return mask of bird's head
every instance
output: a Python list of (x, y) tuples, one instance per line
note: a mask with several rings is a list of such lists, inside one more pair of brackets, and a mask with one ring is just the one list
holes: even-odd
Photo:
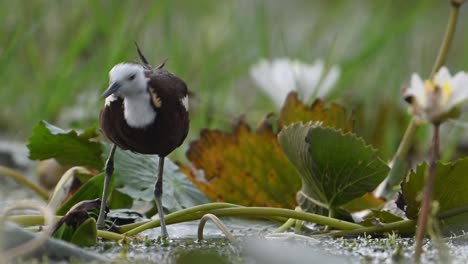
[(102, 95), (103, 98), (106, 98), (111, 95), (114, 94), (121, 97), (129, 97), (139, 95), (146, 92), (147, 86), (147, 81), (145, 77), (144, 70), (143, 66), (133, 63), (121, 63), (114, 66), (109, 73), (109, 87)]

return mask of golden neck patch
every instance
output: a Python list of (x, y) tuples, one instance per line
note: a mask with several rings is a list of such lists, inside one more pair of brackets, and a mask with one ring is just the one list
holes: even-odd
[(162, 102), (160, 98), (157, 94), (156, 92), (151, 89), (149, 89), (150, 92), (153, 105), (157, 108), (161, 108), (162, 104)]

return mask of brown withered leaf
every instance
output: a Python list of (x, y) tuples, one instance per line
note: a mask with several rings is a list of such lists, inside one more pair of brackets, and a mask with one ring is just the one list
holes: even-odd
[(228, 133), (217, 130), (203, 130), (199, 140), (192, 142), (186, 156), (192, 163), (192, 168), (184, 167), (180, 169), (213, 201), (221, 201), (235, 203), (247, 206), (263, 206), (286, 207), (290, 208), (296, 206), (295, 195), (300, 188), (301, 182), (298, 173), (280, 148), (275, 134), (269, 126), (263, 125), (257, 131), (253, 131), (241, 118), (233, 129), (233, 133)]
[(280, 128), (282, 128), (293, 123), (300, 122), (305, 123), (309, 121), (321, 121), (323, 127), (331, 127), (342, 130), (345, 132), (351, 132), (353, 129), (353, 123), (352, 116), (346, 113), (345, 109), (340, 105), (333, 103), (327, 108), (322, 100), (318, 99), (310, 106), (305, 105), (302, 101), (299, 100), (296, 92), (290, 92), (287, 97), (281, 110), (278, 122)]

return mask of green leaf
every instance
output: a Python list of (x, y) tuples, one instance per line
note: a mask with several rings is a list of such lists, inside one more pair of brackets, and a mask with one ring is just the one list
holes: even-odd
[(77, 227), (70, 240), (70, 242), (81, 247), (86, 247), (95, 245), (97, 242), (97, 232), (96, 221), (94, 218), (90, 217), (80, 225)]
[(83, 167), (72, 167), (65, 172), (61, 177), (59, 181), (56, 185), (53, 193), (49, 201), (49, 206), (54, 209), (62, 205), (65, 200), (69, 199), (70, 192), (72, 191), (72, 188), (76, 181), (77, 177), (81, 183), (88, 181), (93, 176), (90, 171)]
[(75, 130), (65, 131), (44, 121), (40, 121), (33, 130), (28, 142), (28, 146), (30, 153), (30, 159), (35, 160), (42, 160), (50, 158), (54, 158), (63, 165), (76, 166), (88, 166), (92, 168), (100, 169), (104, 166), (101, 158), (102, 151), (99, 143), (90, 141), (90, 138), (97, 135), (89, 130), (87, 130), (79, 136)]
[[(444, 224), (445, 228), (456, 229), (468, 227), (468, 195), (465, 194), (468, 192), (468, 177), (465, 176), (468, 169), (468, 158), (464, 158), (450, 163), (438, 162), (436, 168), (433, 195), (434, 201), (438, 201), (438, 216), (442, 218), (442, 224)], [(416, 219), (418, 215), (428, 165), (422, 162), (416, 169), (416, 171), (411, 171), (402, 184), (402, 192), (403, 198), (406, 204), (406, 216), (411, 219)]]
[(381, 211), (376, 210), (372, 210), (372, 213), (366, 216), (363, 222), (358, 223), (365, 226), (374, 226), (384, 224), (392, 223), (396, 222), (401, 221), (404, 219), (388, 211), (383, 210)]
[(344, 134), (340, 131), (332, 128), (324, 128), (315, 123), (310, 122), (306, 124), (296, 123), (283, 129), (279, 135), (279, 142), (285, 153), (300, 173), (302, 178), (302, 193), (313, 202), (328, 209), (334, 209), (375, 189), (379, 183), (383, 181), (389, 169), (387, 165), (377, 157), (377, 151), (365, 143), (362, 139), (351, 133)]
[[(80, 202), (86, 200), (91, 200), (96, 198), (101, 197), (103, 188), (105, 175), (104, 173), (100, 173), (92, 178), (81, 186), (62, 206), (57, 211), (57, 215), (63, 215), (67, 213), (71, 208)], [(111, 191), (113, 187), (113, 180), (111, 180), (110, 189)]]
[(54, 237), (63, 240), (73, 243), (79, 246), (91, 246), (97, 243), (97, 235), (96, 220), (90, 215), (97, 215), (101, 201), (100, 199), (90, 200), (82, 201), (73, 206), (60, 220), (56, 225), (56, 229), (53, 234)]
[[(114, 170), (115, 186), (117, 190), (135, 199), (139, 199), (147, 201), (153, 201), (154, 197), (154, 187), (158, 170), (159, 157), (155, 155), (145, 155), (117, 149), (114, 158)], [(164, 163), (163, 192), (163, 206), (171, 212), (201, 204), (210, 202), (208, 198), (180, 171), (178, 166), (171, 161), (170, 159), (166, 158)], [(110, 150), (110, 146), (103, 144), (106, 157)]]
[(131, 208), (133, 204), (133, 200), (132, 197), (117, 190), (113, 190), (109, 198), (107, 205), (112, 211), (112, 209)]

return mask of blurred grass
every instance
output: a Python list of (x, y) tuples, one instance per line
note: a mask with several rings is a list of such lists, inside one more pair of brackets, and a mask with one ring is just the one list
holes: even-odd
[[(400, 88), (407, 83), (412, 72), (428, 75), (439, 47), (449, 12), (449, 1), (372, 1), (267, 1), (255, 0), (222, 1), (212, 0), (188, 1), (177, 0), (147, 1), (76, 1), (35, 0), (31, 1), (0, 1), (0, 131), (15, 139), (25, 139), (32, 128), (41, 118), (67, 126), (85, 127), (95, 125), (102, 102), (97, 98), (108, 83), (108, 72), (115, 63), (137, 59), (133, 42), (138, 41), (149, 60), (156, 65), (168, 58), (167, 68), (184, 79), (195, 94), (191, 101), (191, 130), (188, 141), (196, 138), (201, 128), (227, 128), (233, 118), (243, 114), (253, 123), (267, 113), (275, 110), (268, 98), (256, 89), (248, 74), (249, 66), (262, 57), (274, 57), (287, 56), (308, 62), (331, 55), (330, 62), (342, 66), (342, 77), (331, 98), (354, 110), (357, 116), (357, 132), (379, 148), (385, 158), (390, 158), (406, 126), (408, 118), (400, 98)], [(448, 61), (452, 71), (467, 70), (468, 55), (464, 43), (468, 43), (466, 5), (461, 9), (461, 17), (453, 48)], [(59, 116), (77, 104), (85, 109), (80, 117), (71, 124)], [(425, 133), (423, 129), (419, 136), (424, 143)]]

